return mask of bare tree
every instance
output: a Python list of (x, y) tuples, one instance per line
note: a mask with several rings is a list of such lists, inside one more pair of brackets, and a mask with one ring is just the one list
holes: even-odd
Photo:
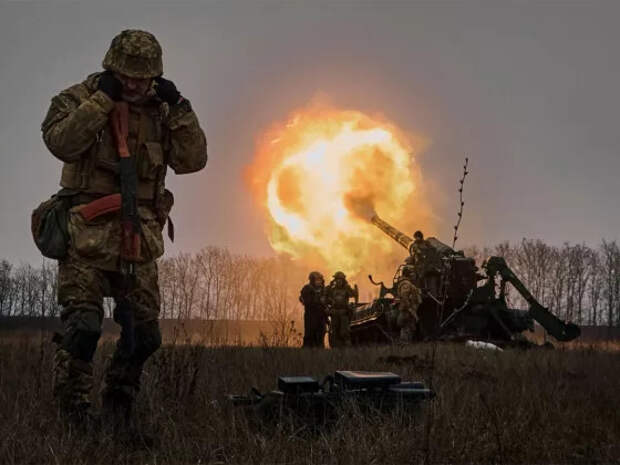
[(601, 300), (604, 282), (603, 270), (599, 253), (594, 250), (592, 250), (588, 260), (588, 266), (590, 277), (589, 284), (587, 292), (589, 308), (588, 317), (588, 324), (593, 325), (599, 325), (599, 316), (598, 311)]
[(2, 260), (0, 263), (0, 316), (6, 316), (11, 314), (11, 310), (13, 306), (14, 286), (12, 275), (12, 265), (6, 260)]
[(579, 244), (572, 246), (568, 246), (568, 262), (569, 266), (567, 312), (568, 319), (575, 320), (582, 325), (585, 319), (583, 314), (584, 306), (588, 284), (592, 276), (591, 274), (592, 270), (588, 265), (593, 252), (591, 249), (584, 244)]
[(620, 251), (615, 241), (609, 242), (603, 240), (601, 246), (602, 264), (602, 268), (604, 279), (604, 290), (603, 294), (606, 301), (607, 313), (607, 325), (611, 327), (614, 323), (614, 316), (617, 312), (618, 302), (618, 296), (620, 289)]

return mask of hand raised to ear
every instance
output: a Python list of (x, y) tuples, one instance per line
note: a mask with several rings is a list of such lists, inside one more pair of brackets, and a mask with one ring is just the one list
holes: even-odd
[(158, 77), (154, 79), (155, 83), (155, 90), (160, 99), (166, 102), (170, 105), (178, 104), (181, 97), (180, 93), (173, 82), (162, 77)]
[(121, 101), (122, 89), (123, 87), (121, 82), (114, 76), (113, 72), (109, 71), (105, 71), (100, 75), (98, 83), (98, 89), (104, 92), (110, 98), (115, 101)]

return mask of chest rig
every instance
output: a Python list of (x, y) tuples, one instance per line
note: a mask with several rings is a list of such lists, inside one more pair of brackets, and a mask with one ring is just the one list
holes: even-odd
[(333, 306), (337, 308), (346, 307), (348, 304), (350, 293), (348, 286), (344, 286), (340, 288), (333, 286), (332, 291)]
[[(140, 201), (155, 201), (164, 194), (166, 169), (166, 154), (169, 149), (169, 132), (163, 123), (166, 113), (167, 107), (152, 100), (140, 105), (129, 105), (128, 130), (127, 143), (130, 153), (136, 157), (137, 179), (137, 196)], [(61, 179), (61, 185), (66, 188), (97, 196), (120, 193), (119, 160), (118, 152), (110, 124), (103, 127), (90, 149), (80, 160), (74, 163), (64, 163)]]

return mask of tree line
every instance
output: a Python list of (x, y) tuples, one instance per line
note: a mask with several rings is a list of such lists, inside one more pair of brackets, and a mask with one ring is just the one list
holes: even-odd
[[(287, 321), (300, 318), (299, 290), (307, 279), (308, 269), (285, 257), (260, 258), (237, 254), (218, 247), (207, 247), (196, 253), (185, 253), (159, 260), (161, 304), (161, 318), (173, 319), (250, 320)], [(480, 264), (489, 255), (504, 256), (509, 265), (539, 302), (550, 309), (561, 318), (585, 325), (620, 326), (620, 248), (615, 241), (603, 241), (596, 248), (583, 244), (555, 246), (546, 244), (540, 240), (525, 239), (517, 243), (504, 242), (492, 247), (469, 247), (464, 251)], [(55, 262), (46, 260), (38, 267), (28, 264), (14, 265), (3, 259), (0, 263), (0, 316), (58, 316), (60, 309), (56, 301), (57, 269)], [(528, 308), (514, 291), (509, 294), (510, 303), (516, 307)], [(106, 299), (105, 312), (109, 316), (112, 309), (112, 302)], [(365, 273), (352, 280), (365, 281)]]

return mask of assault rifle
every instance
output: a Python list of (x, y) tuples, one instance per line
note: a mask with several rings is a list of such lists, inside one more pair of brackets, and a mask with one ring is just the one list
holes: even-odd
[(124, 295), (128, 293), (135, 283), (135, 264), (140, 258), (140, 238), (141, 228), (137, 205), (137, 180), (136, 157), (130, 154), (127, 143), (129, 110), (127, 102), (117, 102), (110, 118), (111, 127), (117, 146), (119, 158), (121, 233), (120, 267), (123, 278), (123, 296), (117, 304), (115, 311), (115, 321), (121, 325), (121, 343), (128, 354), (132, 354), (135, 349), (134, 322), (134, 315), (133, 310)]

